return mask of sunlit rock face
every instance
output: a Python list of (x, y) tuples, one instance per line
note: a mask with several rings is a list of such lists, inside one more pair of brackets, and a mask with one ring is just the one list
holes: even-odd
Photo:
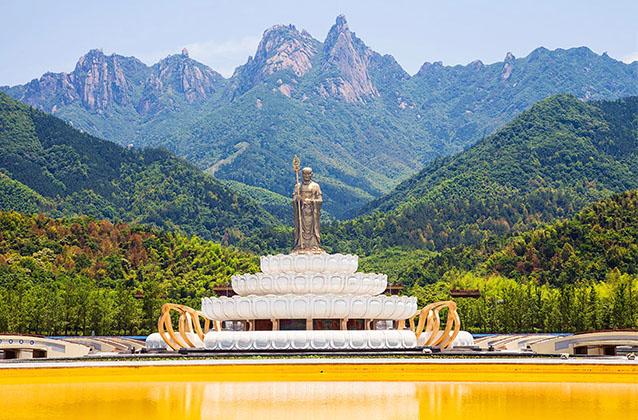
[(130, 103), (135, 85), (136, 74), (146, 70), (146, 66), (140, 61), (135, 58), (115, 55), (107, 56), (103, 54), (101, 50), (93, 50), (80, 58), (72, 75), (75, 87), (84, 105), (91, 111), (105, 111), (111, 104), (126, 105)]
[(166, 108), (170, 108), (181, 99), (190, 105), (205, 100), (226, 84), (225, 79), (218, 73), (189, 57), (185, 48), (181, 54), (170, 55), (149, 68), (137, 58), (114, 54), (106, 56), (100, 49), (95, 49), (80, 57), (72, 73), (47, 73), (23, 86), (17, 98), (28, 104), (52, 113), (56, 112), (63, 106), (79, 103), (88, 111), (95, 114), (107, 114), (113, 111), (114, 107), (129, 109), (142, 115), (152, 114)]
[[(293, 25), (275, 25), (265, 31), (254, 57), (249, 57), (246, 64), (237, 68), (232, 78), (231, 96), (235, 97), (261, 83), (269, 80), (277, 85), (280, 92), (290, 97), (295, 84), (312, 69), (314, 60), (320, 51), (321, 44), (310, 36), (309, 32), (303, 31), (299, 32)], [(268, 78), (276, 74), (280, 77), (276, 82)]]
[(90, 51), (79, 59), (73, 72), (69, 73), (47, 73), (38, 79), (34, 79), (23, 88), (21, 94), (18, 98), (28, 104), (53, 113), (61, 106), (79, 102), (83, 107), (92, 112), (102, 113), (114, 104), (121, 105), (127, 105), (132, 102), (137, 84), (145, 77), (148, 69), (142, 62), (133, 57), (125, 57), (114, 54), (107, 56), (100, 50), (95, 49)]
[(205, 100), (226, 84), (223, 76), (210, 68), (190, 58), (185, 48), (182, 53), (168, 56), (151, 67), (151, 73), (145, 81), (143, 95), (136, 107), (139, 113), (144, 115), (157, 112), (174, 104), (172, 98), (166, 98), (168, 92), (181, 94), (187, 103), (191, 104)]
[(373, 56), (376, 54), (349, 30), (344, 15), (337, 17), (336, 23), (329, 32), (323, 46), (325, 61), (322, 66), (322, 71), (336, 70), (337, 76), (327, 77), (317, 90), (323, 95), (328, 95), (340, 98), (346, 102), (353, 103), (359, 102), (364, 103), (366, 99), (380, 94), (373, 85), (368, 69)]

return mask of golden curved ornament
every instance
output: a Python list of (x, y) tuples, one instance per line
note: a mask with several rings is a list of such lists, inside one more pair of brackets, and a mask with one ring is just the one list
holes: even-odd
[[(430, 333), (424, 343), (424, 346), (438, 346), (442, 349), (449, 347), (457, 336), (460, 331), (460, 318), (457, 311), (457, 304), (453, 301), (442, 301), (429, 304), (423, 308), (409, 319), (410, 328), (415, 334), (418, 340), (422, 333)], [(444, 308), (448, 308), (448, 312), (445, 329), (439, 335), (440, 327), (440, 320), (439, 311)], [(416, 326), (414, 320), (418, 315), (419, 319), (418, 323)], [(451, 335), (449, 335), (453, 328), (454, 329)]]
[[(166, 303), (162, 307), (160, 316), (158, 320), (158, 331), (161, 337), (170, 348), (176, 351), (182, 348), (194, 348), (196, 346), (189, 337), (188, 333), (193, 333), (193, 327), (199, 339), (203, 342), (205, 334), (209, 331), (212, 324), (216, 331), (221, 331), (221, 325), (219, 321), (213, 321), (205, 317), (202, 312), (184, 305), (170, 303)], [(178, 336), (175, 332), (171, 316), (171, 310), (175, 310), (179, 313), (178, 326)], [(204, 320), (204, 330), (200, 324), (200, 318)]]
[[(187, 306), (178, 304), (167, 303), (162, 306), (161, 314), (158, 321), (158, 330), (161, 337), (171, 349), (177, 351), (182, 348), (192, 348), (197, 347), (189, 337), (188, 333), (196, 333), (200, 340), (204, 341), (204, 335), (210, 330), (211, 326), (217, 331), (221, 331), (221, 322), (208, 319), (201, 312)], [(449, 347), (460, 332), (460, 318), (457, 311), (457, 304), (453, 301), (442, 301), (429, 304), (408, 319), (410, 329), (415, 333), (417, 340), (424, 333), (429, 334), (423, 346), (438, 346), (442, 349)], [(444, 307), (448, 309), (445, 329), (440, 333), (440, 318), (439, 313)], [(178, 325), (178, 333), (174, 331), (171, 315), (171, 309), (179, 312)], [(397, 326), (400, 331), (405, 328), (405, 322), (401, 321)], [(204, 320), (203, 329), (200, 323), (200, 318)], [(414, 321), (417, 316), (419, 317), (418, 324)]]

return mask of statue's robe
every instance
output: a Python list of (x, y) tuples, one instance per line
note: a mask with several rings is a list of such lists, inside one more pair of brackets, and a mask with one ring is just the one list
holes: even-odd
[(308, 183), (297, 183), (293, 193), (294, 223), (295, 243), (294, 250), (320, 250), (320, 226), (319, 221), (322, 202), (322, 195), (320, 187), (317, 183), (311, 181)]

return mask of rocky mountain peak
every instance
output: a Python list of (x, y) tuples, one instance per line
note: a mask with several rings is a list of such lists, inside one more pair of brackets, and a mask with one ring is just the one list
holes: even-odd
[(222, 76), (207, 66), (188, 57), (188, 51), (184, 48), (181, 54), (170, 55), (152, 66), (150, 74), (144, 83), (145, 87), (143, 96), (136, 107), (141, 114), (146, 114), (150, 112), (156, 112), (164, 107), (158, 100), (164, 92), (170, 91), (183, 94), (185, 100), (190, 104), (207, 99), (213, 94), (224, 80)]
[(298, 78), (307, 73), (312, 67), (312, 59), (318, 52), (318, 47), (317, 43), (306, 31), (300, 32), (296, 29), (294, 25), (276, 25), (266, 30), (258, 47), (253, 61), (255, 66), (257, 66), (262, 76), (270, 75), (280, 71), (287, 70), (292, 71)]
[(319, 52), (320, 43), (311, 37), (307, 31), (299, 32), (294, 25), (276, 25), (265, 30), (254, 57), (249, 57), (246, 64), (237, 68), (232, 78), (233, 82), (231, 88), (232, 96), (243, 93), (258, 84), (270, 78), (274, 74), (282, 72), (289, 72), (288, 77), (282, 76), (286, 83), (280, 82), (285, 84), (284, 90), (289, 97), (292, 87), (288, 82), (296, 82), (290, 79), (300, 78), (309, 72), (313, 66), (314, 59)]
[(501, 72), (501, 76), (500, 76), (502, 80), (508, 80), (511, 75), (514, 69), (515, 57), (511, 52), (508, 52), (504, 60), (504, 64)]
[(477, 71), (483, 69), (485, 66), (483, 62), (479, 59), (476, 59), (470, 63), (471, 68)]
[(347, 23), (346, 19), (344, 15), (337, 16), (335, 24), (331, 28), (328, 34), (324, 43), (324, 50), (330, 50), (334, 45), (341, 34), (350, 32)]
[(133, 57), (125, 57), (114, 54), (106, 56), (101, 49), (93, 49), (79, 59), (72, 74), (72, 82), (84, 105), (91, 111), (102, 112), (109, 108), (111, 104), (126, 105), (130, 103), (130, 97), (135, 84), (143, 79), (143, 73), (148, 69), (142, 62)]
[(345, 101), (351, 103), (360, 102), (365, 104), (366, 98), (379, 95), (373, 84), (369, 72), (370, 65), (375, 53), (369, 48), (348, 28), (345, 16), (341, 15), (336, 18), (336, 22), (330, 30), (324, 43), (324, 59), (323, 70), (332, 73), (334, 69), (339, 76), (329, 76), (319, 88), (319, 94), (339, 97)]
[(433, 63), (427, 62), (426, 62), (422, 65), (417, 73), (417, 76), (425, 76), (438, 71), (443, 70), (444, 66), (442, 61), (437, 61)]

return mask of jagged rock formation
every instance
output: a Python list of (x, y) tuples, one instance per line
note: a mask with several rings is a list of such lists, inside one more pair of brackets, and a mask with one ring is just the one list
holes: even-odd
[(365, 103), (365, 99), (380, 95), (372, 82), (369, 72), (370, 61), (375, 53), (369, 48), (349, 30), (344, 15), (337, 17), (336, 23), (331, 29), (328, 34), (323, 47), (324, 55), (324, 63), (321, 70), (326, 73), (336, 72), (336, 76), (329, 76), (318, 86), (318, 92), (323, 96), (331, 96), (340, 98), (349, 103), (354, 103), (358, 102)]
[(20, 95), (12, 95), (28, 104), (53, 113), (60, 107), (78, 102), (89, 111), (100, 114), (110, 108), (113, 104), (126, 106), (131, 103), (134, 92), (144, 75), (146, 67), (142, 62), (133, 57), (125, 57), (114, 54), (106, 57), (101, 50), (93, 49), (80, 58), (73, 72), (69, 73), (47, 73), (39, 79), (35, 79), (19, 89)]
[[(231, 89), (233, 97), (240, 95), (262, 82), (269, 80), (274, 74), (278, 74), (278, 82), (280, 91), (289, 97), (293, 85), (298, 84), (299, 78), (304, 76), (312, 69), (314, 60), (320, 50), (320, 43), (311, 37), (309, 33), (305, 31), (300, 32), (292, 25), (276, 25), (265, 31), (254, 58), (250, 57), (245, 65), (238, 67), (233, 76), (233, 81)], [(284, 77), (286, 83), (280, 78)]]
[(88, 54), (80, 58), (71, 77), (72, 83), (79, 95), (83, 105), (92, 111), (102, 112), (107, 109), (113, 104), (122, 105), (128, 105), (131, 101), (133, 91), (146, 67), (142, 62), (132, 57), (124, 57), (116, 55), (105, 56), (101, 50), (91, 50)]
[[(300, 158), (323, 171), (317, 173), (333, 202), (326, 201), (325, 208), (338, 218), (355, 209), (344, 207), (346, 203), (355, 207), (390, 190), (401, 179), (413, 173), (435, 157), (456, 152), (489, 135), (536, 102), (553, 94), (568, 93), (585, 100), (612, 99), (638, 94), (635, 76), (638, 72), (638, 61), (628, 65), (583, 47), (550, 51), (542, 47), (519, 59), (508, 53), (503, 61), (487, 65), (476, 59), (467, 65), (445, 66), (442, 62), (424, 63), (416, 75), (409, 76), (392, 56), (375, 53), (349, 29), (345, 17), (339, 15), (323, 43), (291, 25), (276, 25), (266, 30), (256, 52), (227, 79), (189, 57), (186, 49), (149, 67), (132, 57), (107, 56), (97, 49), (82, 57), (72, 73), (48, 73), (25, 85), (0, 88), (12, 96), (73, 123), (76, 128), (125, 144), (165, 146), (204, 169), (216, 167), (215, 176), (265, 188), (283, 195), (290, 189), (287, 170), (290, 158), (303, 149), (308, 154)], [(341, 200), (347, 195), (355, 200)]]
[(135, 109), (142, 114), (156, 112), (173, 103), (175, 99), (170, 97), (172, 92), (178, 92), (188, 104), (192, 104), (206, 99), (225, 83), (222, 76), (208, 67), (189, 58), (185, 48), (181, 55), (172, 55), (149, 67), (134, 57), (126, 57), (115, 54), (108, 56), (98, 49), (93, 49), (79, 59), (73, 72), (69, 73), (46, 73), (39, 79), (35, 79), (26, 85), (8, 89), (8, 93), (25, 103), (55, 114), (61, 107), (77, 103), (91, 113), (102, 114), (110, 114), (115, 106)]
[(180, 55), (171, 55), (152, 66), (149, 76), (145, 81), (143, 96), (137, 107), (138, 112), (145, 114), (157, 112), (164, 106), (174, 105), (174, 100), (169, 97), (165, 99), (163, 97), (168, 91), (180, 93), (188, 104), (204, 101), (214, 94), (220, 86), (225, 86), (223, 76), (204, 65), (188, 57), (188, 52), (185, 48)]
[(514, 68), (515, 57), (514, 56), (511, 52), (508, 52), (505, 58), (503, 66), (501, 73), (501, 79), (506, 80), (510, 77)]

